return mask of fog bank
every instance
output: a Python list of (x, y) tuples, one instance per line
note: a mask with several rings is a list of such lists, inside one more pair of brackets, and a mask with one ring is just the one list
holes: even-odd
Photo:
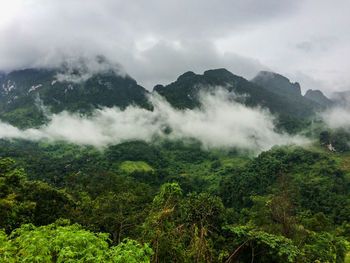
[(152, 112), (136, 106), (130, 106), (123, 110), (116, 107), (95, 110), (91, 117), (81, 116), (73, 113), (63, 112), (49, 116), (50, 120), (47, 124), (35, 129), (33, 128), (22, 130), (5, 123), (0, 123), (0, 139), (23, 139), (35, 141), (46, 140), (51, 142), (64, 141), (80, 145), (89, 145), (101, 148), (114, 144), (132, 140), (143, 140), (149, 142), (159, 138), (165, 138), (173, 140), (180, 140), (191, 138), (199, 140), (205, 149), (216, 148), (226, 148), (235, 147), (241, 149), (246, 149), (258, 152), (268, 149), (275, 145), (288, 144), (304, 144), (307, 140), (299, 136), (290, 136), (286, 134), (280, 134), (274, 131), (273, 116), (266, 110), (259, 108), (249, 108), (231, 100), (233, 95), (219, 89), (215, 94), (200, 94), (200, 100), (203, 107), (192, 110), (177, 110), (157, 94), (150, 96), (150, 100), (154, 107)]

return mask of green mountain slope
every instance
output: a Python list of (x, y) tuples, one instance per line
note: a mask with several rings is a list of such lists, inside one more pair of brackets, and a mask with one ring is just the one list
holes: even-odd
[[(36, 126), (45, 123), (46, 118), (43, 111), (47, 110), (53, 113), (58, 113), (65, 110), (73, 112), (88, 113), (95, 109), (103, 106), (110, 107), (116, 106), (122, 108), (132, 104), (148, 108), (149, 104), (147, 97), (148, 91), (139, 85), (128, 75), (121, 75), (113, 70), (108, 68), (96, 73), (91, 74), (86, 77), (86, 69), (77, 68), (69, 71), (64, 67), (56, 69), (29, 69), (19, 70), (0, 75), (0, 119), (22, 128)], [(265, 77), (266, 73), (261, 73), (251, 82), (224, 69), (206, 70), (203, 75), (187, 72), (180, 76), (176, 81), (165, 86), (159, 85), (155, 86), (154, 90), (166, 99), (172, 106), (182, 109), (187, 108), (191, 109), (200, 106), (199, 93), (211, 91), (218, 87), (243, 96), (239, 96), (235, 99), (249, 106), (261, 106), (267, 108), (272, 112), (295, 123), (294, 119), (299, 120), (306, 120), (317, 111), (324, 109), (324, 105), (317, 103), (313, 97), (309, 99), (301, 95), (299, 83), (290, 83), (288, 79), (275, 73), (270, 73), (269, 78)], [(61, 77), (67, 75), (67, 79)]]
[(266, 71), (262, 71), (257, 74), (257, 76), (252, 79), (252, 82), (257, 84), (274, 93), (278, 94), (282, 96), (286, 96), (299, 98), (303, 95), (301, 93), (301, 88), (298, 82), (294, 83), (293, 83), (287, 78), (279, 74), (272, 72)]
[(38, 125), (44, 122), (45, 118), (40, 105), (47, 106), (50, 112), (57, 113), (65, 110), (85, 113), (101, 106), (105, 106), (109, 107), (116, 106), (123, 108), (131, 104), (136, 104), (142, 106), (147, 106), (147, 92), (143, 87), (139, 86), (135, 80), (128, 76), (120, 76), (112, 70), (91, 75), (89, 78), (80, 82), (76, 82), (57, 79), (62, 69), (26, 69), (12, 72), (5, 76), (0, 83), (0, 118), (14, 125), (21, 127)]
[(304, 97), (309, 99), (321, 105), (326, 107), (330, 107), (334, 105), (334, 102), (328, 98), (319, 90), (314, 90), (310, 89), (305, 93)]
[(182, 75), (174, 82), (166, 86), (158, 85), (154, 87), (154, 91), (165, 97), (172, 105), (178, 108), (193, 108), (199, 105), (198, 93), (201, 91), (207, 91), (219, 86), (231, 92), (232, 91), (238, 94), (244, 95), (248, 95), (245, 99), (245, 104), (249, 106), (255, 106), (260, 105), (268, 108), (271, 112), (276, 113), (284, 114), (299, 118), (303, 118), (313, 115), (315, 111), (321, 108), (320, 105), (302, 97), (301, 95), (297, 97), (297, 91), (294, 91), (295, 95), (291, 95), (285, 96), (271, 91), (271, 89), (265, 87), (264, 83), (260, 84), (257, 80), (251, 82), (239, 76), (233, 74), (225, 69), (217, 69), (205, 71), (203, 75), (196, 74), (192, 72), (188, 72)]

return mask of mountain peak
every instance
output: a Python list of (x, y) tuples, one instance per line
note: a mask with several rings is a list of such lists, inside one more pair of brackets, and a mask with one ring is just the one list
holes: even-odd
[(260, 86), (260, 83), (255, 84), (222, 68), (205, 71), (202, 75), (191, 72), (187, 72), (180, 76), (176, 81), (166, 85), (157, 85), (153, 89), (162, 96), (173, 106), (177, 108), (187, 108), (191, 109), (202, 105), (198, 97), (199, 92), (211, 92), (215, 89), (220, 88), (225, 90), (245, 97), (244, 101), (237, 101), (243, 104), (254, 107), (258, 105), (267, 108), (274, 113), (282, 113), (297, 117), (304, 117), (313, 114), (314, 107), (319, 107), (320, 105), (301, 96), (299, 84), (291, 84), (288, 79), (278, 74), (271, 73), (274, 79), (278, 78), (282, 79), (282, 83), (292, 85), (292, 89), (296, 85), (299, 89), (299, 96), (282, 96)]
[(213, 69), (205, 71), (203, 75), (206, 76), (222, 76), (220, 77), (224, 76), (229, 77), (236, 76), (233, 73), (224, 68), (220, 68), (216, 69)]
[[(124, 108), (131, 104), (136, 104), (142, 106), (146, 106), (147, 102), (147, 92), (143, 87), (139, 86), (135, 80), (127, 75), (119, 75), (118, 73), (103, 66), (102, 68), (95, 68), (91, 71), (86, 67), (71, 68), (72, 70), (64, 70), (64, 68), (54, 68), (43, 69), (33, 68), (13, 71), (7, 74), (0, 83), (0, 118), (13, 124), (23, 127), (33, 125), (39, 125), (43, 123), (44, 119), (40, 108), (36, 107), (37, 98), (55, 114), (64, 110), (75, 112), (89, 112), (99, 107), (111, 107), (116, 106)], [(104, 63), (100, 61), (95, 63)], [(25, 118), (22, 116), (31, 116)]]
[(127, 77), (131, 79), (124, 71), (120, 65), (113, 63), (103, 56), (99, 55), (92, 58), (81, 57), (69, 59), (65, 61), (56, 69), (57, 73), (57, 79), (60, 81), (76, 82), (75, 83), (87, 81), (90, 78), (96, 75), (105, 75), (123, 77)]
[(276, 94), (284, 96), (288, 96), (301, 97), (301, 90), (300, 86), (298, 82), (293, 83), (286, 77), (277, 73), (273, 72), (265, 71), (260, 71), (256, 77), (252, 79), (252, 83), (253, 82)]
[(189, 79), (195, 77), (196, 75), (195, 73), (191, 71), (188, 71), (184, 73), (177, 78), (177, 82), (178, 81)]
[(308, 99), (318, 103), (321, 105), (328, 107), (332, 105), (334, 103), (329, 99), (319, 90), (314, 90), (310, 89), (305, 93), (304, 97)]

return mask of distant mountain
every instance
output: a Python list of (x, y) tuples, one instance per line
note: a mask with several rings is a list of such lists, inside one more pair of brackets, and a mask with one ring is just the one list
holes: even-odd
[(0, 72), (0, 85), (2, 83), (6, 76), (6, 73), (1, 71)]
[[(239, 76), (233, 74), (225, 69), (206, 70), (203, 75), (187, 72), (182, 75), (174, 82), (166, 86), (160, 85), (155, 86), (154, 90), (167, 99), (174, 107), (181, 108), (193, 108), (199, 105), (198, 92), (211, 90), (214, 87), (220, 86), (228, 91), (246, 95), (245, 105), (254, 106), (260, 105), (269, 108), (272, 112), (289, 115), (298, 118), (302, 118), (310, 116), (317, 110), (321, 108), (320, 105), (302, 97), (299, 84), (291, 84), (288, 79), (272, 72), (272, 76), (277, 76), (280, 81), (269, 78), (274, 88), (271, 88), (270, 83), (265, 79), (260, 83), (259, 81), (260, 77), (251, 82)], [(280, 92), (275, 92), (271, 90), (288, 90), (287, 94)], [(278, 86), (279, 82), (282, 87)]]
[(334, 105), (334, 102), (328, 98), (319, 90), (314, 90), (310, 89), (305, 93), (304, 97), (317, 103), (323, 106), (330, 107)]
[(293, 83), (287, 78), (279, 74), (272, 72), (264, 71), (260, 71), (257, 76), (251, 80), (252, 82), (257, 84), (274, 93), (279, 95), (299, 98), (302, 96), (301, 91), (301, 89), (299, 83)]
[[(49, 69), (28, 69), (18, 70), (5, 74), (0, 74), (0, 119), (22, 128), (36, 126), (45, 123), (46, 119), (43, 109), (47, 109), (55, 114), (65, 110), (72, 112), (88, 113), (97, 108), (105, 106), (110, 107), (115, 106), (124, 108), (132, 104), (147, 108), (151, 108), (147, 99), (148, 91), (141, 86), (132, 78), (115, 70), (103, 59), (98, 59), (94, 66), (98, 71), (89, 69), (83, 62), (76, 68), (65, 65), (59, 68)], [(187, 72), (178, 77), (176, 81), (167, 85), (156, 85), (153, 90), (164, 97), (172, 106), (182, 109), (200, 107), (199, 92), (212, 91), (216, 86), (239, 95), (236, 100), (248, 106), (262, 106), (290, 121), (294, 118), (302, 120), (311, 116), (317, 111), (324, 108), (324, 104), (321, 99), (326, 100), (318, 92), (310, 91), (308, 96), (302, 97), (299, 84), (290, 82), (287, 78), (275, 73), (267, 72), (260, 73), (251, 82), (224, 69), (206, 70), (202, 75), (191, 72)]]
[(326, 107), (331, 107), (334, 103), (328, 98), (319, 90), (308, 90), (304, 96), (302, 96), (300, 84), (298, 82), (292, 83), (289, 79), (284, 76), (277, 73), (265, 71), (261, 71), (251, 81), (276, 94), (282, 96), (286, 97), (290, 100), (296, 103), (301, 104), (306, 104), (311, 103), (313, 108), (318, 109), (322, 109)]
[(2, 77), (0, 83), (0, 118), (20, 127), (38, 125), (44, 123), (45, 117), (38, 106), (41, 104), (49, 108), (51, 112), (56, 113), (66, 110), (74, 112), (88, 112), (96, 108), (103, 106), (111, 107), (116, 106), (123, 108), (131, 104), (136, 104), (142, 106), (147, 106), (147, 91), (128, 75), (122, 76), (111, 70), (107, 70), (103, 72), (95, 73), (90, 76), (84, 75), (85, 79), (77, 81), (80, 76), (78, 71), (72, 73), (74, 78), (69, 78), (65, 79), (65, 69), (60, 68), (58, 69), (27, 69), (14, 71)]
[(332, 99), (335, 103), (335, 105), (340, 106), (346, 106), (350, 107), (350, 90), (348, 91), (338, 92), (334, 92), (331, 97), (332, 97)]

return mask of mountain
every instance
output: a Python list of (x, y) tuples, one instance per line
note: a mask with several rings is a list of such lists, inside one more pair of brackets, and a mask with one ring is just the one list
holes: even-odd
[[(123, 108), (133, 104), (146, 108), (150, 107), (147, 97), (148, 91), (141, 86), (132, 78), (126, 74), (122, 74), (113, 68), (104, 60), (98, 60), (92, 70), (83, 62), (75, 67), (64, 65), (59, 68), (23, 69), (0, 75), (0, 119), (21, 128), (37, 126), (46, 122), (45, 109), (55, 114), (65, 110), (72, 112), (89, 113), (93, 110), (104, 106), (109, 107), (115, 106)], [(316, 95), (302, 97), (299, 84), (291, 82), (286, 78), (276, 73), (266, 72), (259, 73), (251, 82), (224, 69), (206, 70), (202, 75), (189, 71), (178, 77), (176, 81), (165, 86), (159, 85), (155, 86), (153, 91), (158, 93), (162, 96), (174, 107), (182, 109), (192, 109), (200, 106), (199, 93), (211, 91), (218, 87), (237, 94), (236, 100), (249, 106), (261, 106), (267, 108), (273, 113), (285, 116), (290, 120), (294, 118), (302, 120), (311, 116), (317, 111), (324, 108), (323, 104), (316, 100)]]
[(310, 89), (305, 93), (304, 97), (315, 102), (319, 104), (328, 107), (332, 107), (330, 106), (334, 105), (334, 102), (328, 98), (319, 90), (314, 90)]
[(338, 107), (339, 106), (350, 106), (350, 91), (344, 91), (340, 92), (334, 92), (332, 95), (332, 99)]
[(333, 101), (328, 98), (319, 90), (308, 90), (304, 96), (302, 96), (300, 84), (297, 82), (293, 83), (287, 78), (277, 73), (265, 71), (260, 71), (251, 81), (276, 94), (285, 97), (294, 102), (300, 104), (310, 104), (316, 109), (324, 109), (325, 107), (329, 107), (333, 105)]
[(96, 108), (103, 106), (111, 107), (116, 106), (123, 108), (131, 104), (135, 104), (146, 107), (148, 91), (142, 87), (133, 79), (127, 75), (120, 75), (116, 72), (112, 70), (107, 70), (89, 75), (83, 74), (78, 70), (68, 74), (64, 68), (56, 69), (27, 69), (14, 71), (2, 77), (0, 84), (0, 118), (20, 127), (33, 126), (44, 123), (45, 117), (39, 106), (42, 105), (48, 107), (51, 112), (56, 113), (66, 110), (73, 112), (88, 112)]
[(1, 71), (0, 72), (0, 85), (2, 83), (6, 76), (6, 73)]
[(274, 93), (282, 96), (286, 96), (299, 98), (302, 96), (301, 91), (301, 89), (299, 83), (293, 83), (287, 78), (279, 74), (272, 72), (264, 71), (260, 71), (257, 76), (252, 79), (252, 82), (257, 84)]
[[(292, 84), (284, 77), (272, 72), (273, 76), (277, 76), (284, 81), (279, 82), (271, 79), (272, 86), (266, 80), (259, 82), (260, 77), (250, 81), (234, 74), (225, 69), (206, 70), (203, 75), (187, 72), (182, 75), (174, 82), (166, 86), (158, 85), (154, 87), (154, 91), (166, 98), (174, 107), (181, 108), (193, 108), (199, 106), (198, 92), (203, 91), (209, 91), (219, 86), (230, 92), (234, 92), (241, 95), (246, 95), (244, 103), (249, 106), (255, 106), (260, 105), (268, 108), (274, 113), (284, 114), (299, 118), (309, 117), (322, 106), (302, 97), (299, 84)], [(292, 91), (288, 91), (288, 95), (277, 92), (273, 92), (273, 90), (288, 90), (291, 88)], [(283, 86), (272, 90), (272, 87), (278, 87), (278, 82)]]

